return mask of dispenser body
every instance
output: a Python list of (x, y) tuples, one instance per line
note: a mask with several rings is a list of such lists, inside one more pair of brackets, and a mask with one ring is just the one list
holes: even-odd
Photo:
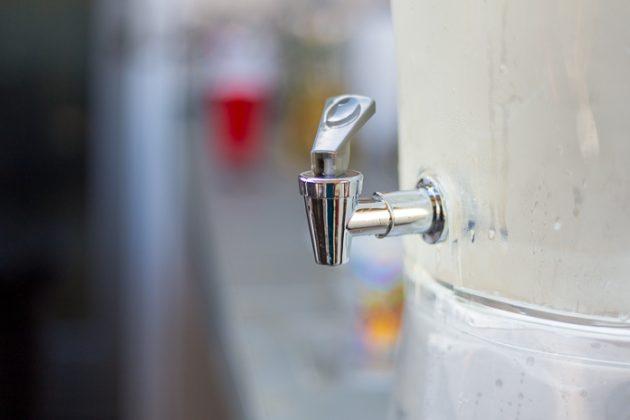
[(418, 237), (405, 237), (407, 301), (392, 418), (419, 419), (502, 419), (506, 418), (615, 419), (630, 417), (630, 377), (630, 225), (625, 220), (630, 211), (630, 107), (630, 51), (630, 4), (625, 2), (555, 1), (512, 2), (504, 0), (462, 2), (417, 0), (392, 1), (399, 73), (400, 115), (399, 128), (401, 189), (411, 188), (422, 174), (429, 174), (440, 183), (446, 206), (448, 238), (430, 247)]
[(619, 1), (607, 2), (541, 1), (515, 2), (496, 0), (466, 2), (393, 0), (393, 13), (396, 36), (400, 94), (400, 177), (402, 189), (413, 187), (422, 171), (431, 171), (442, 185), (449, 212), (449, 239), (434, 247), (425, 247), (418, 238), (408, 238), (409, 269), (416, 263), (431, 276), (454, 285), (564, 311), (615, 318), (628, 316), (630, 309), (630, 194), (630, 76), (630, 3)]

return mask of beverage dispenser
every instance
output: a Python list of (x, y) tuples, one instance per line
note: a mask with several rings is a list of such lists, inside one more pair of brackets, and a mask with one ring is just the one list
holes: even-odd
[(361, 198), (362, 174), (348, 169), (349, 137), (369, 118), (375, 106), (368, 98), (344, 94), (327, 102), (312, 153), (312, 169), (300, 175), (300, 190), (304, 198), (317, 263), (339, 265), (351, 257), (351, 237), (362, 234), (405, 235), (406, 308), (398, 355), (391, 419), (573, 419), (630, 419), (630, 225), (624, 222), (630, 211), (630, 110), (626, 102), (630, 95), (630, 4), (625, 2), (559, 1), (508, 2), (503, 0), (467, 1), (394, 0), (392, 4), (399, 74), (399, 101), (400, 191)]

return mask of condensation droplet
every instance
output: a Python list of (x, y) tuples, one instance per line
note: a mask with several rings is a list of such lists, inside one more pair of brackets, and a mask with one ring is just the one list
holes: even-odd
[(518, 395), (518, 397), (521, 401), (524, 397), (524, 395), (521, 391)]
[(529, 367), (530, 366), (534, 366), (535, 364), (535, 359), (531, 356), (526, 359), (526, 362)]
[(496, 236), (496, 232), (494, 228), (490, 228), (488, 232), (488, 239), (490, 240), (494, 240), (495, 236)]
[(495, 382), (495, 385), (500, 388), (501, 387), (503, 386), (503, 381), (501, 379), (497, 379)]
[(559, 231), (562, 227), (562, 223), (560, 218), (558, 216), (555, 221), (553, 227), (553, 228), (555, 231)]

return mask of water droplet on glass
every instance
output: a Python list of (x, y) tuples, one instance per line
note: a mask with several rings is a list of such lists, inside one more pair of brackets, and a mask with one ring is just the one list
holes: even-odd
[(360, 106), (359, 101), (355, 98), (350, 97), (348, 98), (344, 98), (335, 103), (329, 110), (326, 116), (325, 123), (329, 128), (338, 127), (349, 123), (355, 120), (360, 115)]
[(518, 394), (518, 398), (522, 400), (524, 397), (524, 396), (522, 392)]
[(553, 228), (555, 231), (559, 231), (562, 227), (562, 223), (560, 218), (558, 216), (558, 219), (557, 217), (553, 226)]
[(508, 69), (507, 65), (503, 63), (499, 65), (499, 71), (503, 74), (507, 73)]
[(531, 356), (526, 359), (526, 362), (529, 367), (530, 366), (534, 366), (535, 362), (535, 359)]
[(503, 383), (504, 382), (500, 379), (498, 379), (495, 381), (495, 385), (498, 387), (502, 387)]
[(490, 240), (494, 240), (495, 236), (496, 236), (496, 232), (494, 228), (490, 228), (488, 232), (488, 239)]

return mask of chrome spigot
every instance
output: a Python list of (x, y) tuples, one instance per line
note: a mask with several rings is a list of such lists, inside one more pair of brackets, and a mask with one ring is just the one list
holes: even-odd
[(348, 263), (352, 236), (375, 234), (378, 238), (421, 233), (426, 242), (433, 243), (443, 240), (446, 235), (445, 210), (441, 193), (434, 181), (423, 176), (414, 190), (385, 193), (375, 193), (370, 197), (360, 198), (363, 176), (360, 172), (348, 169), (350, 154), (350, 138), (375, 112), (375, 103), (371, 98), (354, 95), (342, 95), (327, 99), (311, 152), (311, 170), (299, 174), (300, 193), (304, 198), (308, 222), (315, 259), (318, 264), (333, 266)]

